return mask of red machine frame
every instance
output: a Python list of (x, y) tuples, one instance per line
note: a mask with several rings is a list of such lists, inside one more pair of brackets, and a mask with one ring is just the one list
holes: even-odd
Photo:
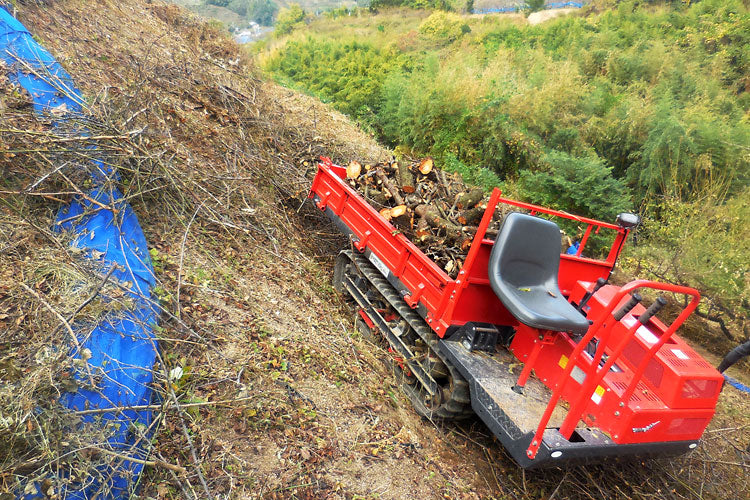
[[(501, 197), (499, 188), (492, 191), (486, 210), (457, 279), (452, 279), (345, 182), (346, 170), (323, 157), (309, 194), (320, 210), (328, 210), (346, 226), (356, 249), (361, 252), (369, 249), (372, 261), (382, 273), (396, 280), (408, 290), (403, 299), (412, 309), (417, 309), (439, 338), (468, 322), (513, 326), (517, 331), (510, 349), (525, 365), (521, 377), (528, 376), (533, 369), (553, 393), (526, 453), (532, 461), (539, 449), (553, 411), (561, 397), (571, 405), (559, 432), (567, 439), (571, 439), (580, 420), (609, 434), (613, 441), (620, 444), (699, 439), (713, 414), (723, 378), (685, 343), (673, 334), (698, 305), (700, 294), (692, 288), (649, 281), (634, 281), (620, 288), (607, 285), (595, 295), (587, 309), (588, 317), (596, 319), (582, 340), (575, 341), (563, 332), (543, 332), (519, 323), (502, 305), (490, 287), (487, 271), (493, 241), (485, 237), (496, 208), (501, 203), (529, 211), (532, 215), (541, 214), (572, 220), (587, 225), (576, 255), (561, 254), (559, 269), (559, 287), (564, 296), (577, 304), (598, 278), (608, 278), (629, 231), (616, 225)], [(645, 288), (689, 296), (691, 300), (668, 327), (655, 318), (643, 326), (636, 319), (646, 310), (639, 304), (619, 322), (611, 314), (629, 300), (632, 291)], [(598, 233), (603, 227), (616, 233), (606, 260), (597, 260), (581, 256), (592, 231)], [(585, 347), (596, 341), (595, 354), (588, 353)], [(662, 373), (657, 381), (653, 371)], [(668, 343), (672, 349), (662, 350)]]

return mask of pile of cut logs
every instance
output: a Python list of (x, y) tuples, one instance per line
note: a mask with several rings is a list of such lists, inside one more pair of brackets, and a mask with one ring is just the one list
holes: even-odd
[[(482, 188), (466, 185), (459, 174), (450, 174), (435, 167), (433, 158), (426, 158), (418, 162), (395, 161), (362, 166), (358, 161), (352, 161), (346, 168), (347, 182), (388, 220), (454, 279), (462, 265), (486, 208), (487, 199)], [(488, 232), (489, 237), (495, 236), (501, 219), (497, 212)]]

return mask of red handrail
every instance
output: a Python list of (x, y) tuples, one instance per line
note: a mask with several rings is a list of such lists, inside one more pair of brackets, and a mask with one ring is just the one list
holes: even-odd
[(482, 241), (491, 222), (498, 204), (501, 199), (501, 190), (498, 188), (494, 188), (488, 201), (483, 217), (473, 240), (459, 276), (468, 274), (479, 252)]
[(593, 228), (596, 228), (594, 232), (596, 235), (602, 227), (608, 229), (615, 230), (617, 233), (606, 259), (601, 261), (613, 266), (623, 242), (627, 235), (628, 230), (617, 225), (585, 217), (579, 216), (562, 211), (546, 208), (538, 205), (505, 198), (499, 198), (498, 203), (502, 203), (508, 205), (530, 210), (532, 215), (539, 213), (546, 214), (588, 224), (575, 256), (580, 258)]
[[(651, 359), (696, 308), (700, 299), (700, 293), (693, 288), (644, 280), (636, 280), (622, 287), (613, 297), (598, 320), (578, 343), (570, 356), (563, 373), (561, 380), (557, 383), (530, 445), (527, 450), (527, 454), (531, 459), (535, 457), (541, 444), (544, 431), (567, 383), (571, 373), (584, 349), (610, 316), (612, 312), (627, 294), (639, 288), (649, 288), (693, 296), (692, 300), (682, 311), (660, 338), (650, 349), (639, 365), (620, 400), (626, 404), (642, 377)], [(596, 387), (622, 353), (625, 346), (641, 325), (637, 321), (629, 330), (601, 369), (596, 369), (604, 352), (611, 328), (604, 332), (592, 364), (593, 371), (587, 374), (586, 379), (577, 399), (573, 401), (559, 432), (568, 440), (585, 409), (585, 404), (591, 397)]]
[(435, 317), (439, 319), (440, 325), (435, 327), (437, 332), (440, 326), (446, 330), (450, 325), (450, 318), (457, 303), (460, 296), (469, 283), (468, 277), (471, 269), (479, 253), (482, 242), (493, 217), (501, 195), (500, 188), (494, 188), (488, 201), (486, 208), (475, 235), (464, 263), (456, 279), (449, 283), (443, 295), (443, 299), (436, 311)]
[(551, 209), (533, 204), (505, 198), (500, 198), (498, 202), (541, 213), (543, 213), (581, 222), (595, 226), (599, 226), (615, 230), (622, 230), (619, 226), (594, 219), (589, 218), (568, 213), (568, 212)]

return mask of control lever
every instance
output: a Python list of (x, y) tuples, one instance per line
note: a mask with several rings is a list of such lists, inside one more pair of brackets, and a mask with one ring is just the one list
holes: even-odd
[(582, 299), (577, 308), (578, 312), (583, 312), (583, 309), (592, 296), (603, 286), (608, 282), (605, 279), (600, 277), (597, 280), (593, 290), (587, 292)]
[(667, 304), (667, 300), (663, 297), (659, 296), (653, 304), (648, 308), (646, 312), (639, 317), (639, 322), (644, 325), (648, 323), (652, 316), (656, 314)]
[(613, 314), (615, 320), (619, 321), (635, 307), (639, 303), (642, 301), (642, 297), (639, 293), (634, 293), (631, 297), (629, 301)]

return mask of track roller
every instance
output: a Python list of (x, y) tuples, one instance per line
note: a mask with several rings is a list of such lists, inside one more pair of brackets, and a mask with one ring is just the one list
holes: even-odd
[[(364, 255), (343, 251), (337, 258), (334, 273), (334, 289), (347, 294), (347, 281), (361, 291), (363, 299), (376, 309), (388, 309), (390, 320), (387, 325), (395, 339), (408, 347), (413, 356), (412, 363), (418, 363), (417, 367), (435, 383), (432, 392), (419, 382), (419, 378), (400, 369), (397, 362), (396, 367), (402, 376), (402, 389), (420, 415), (428, 419), (445, 420), (464, 418), (474, 414), (471, 405), (468, 383), (449, 362), (438, 352), (437, 345), (438, 338), (421, 317), (405, 303), (393, 286), (373, 267)], [(368, 335), (363, 330), (373, 332), (357, 312), (356, 326), (366, 339)], [(395, 344), (392, 348), (397, 351)]]

